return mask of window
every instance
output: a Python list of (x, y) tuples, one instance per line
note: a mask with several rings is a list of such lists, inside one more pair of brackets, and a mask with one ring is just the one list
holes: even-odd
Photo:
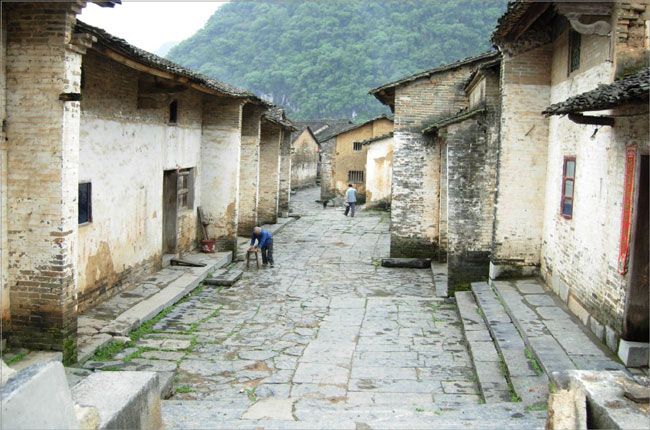
[(579, 69), (580, 65), (581, 35), (577, 32), (571, 29), (569, 31), (569, 73)]
[(78, 188), (78, 223), (83, 224), (88, 223), (92, 221), (91, 189), (91, 183), (87, 182), (88, 183), (79, 183)]
[(179, 170), (178, 175), (177, 191), (178, 197), (178, 206), (181, 208), (193, 209), (193, 195), (194, 175), (193, 168)]
[(353, 183), (364, 183), (364, 172), (362, 171), (349, 171), (348, 174), (348, 182)]
[(562, 190), (561, 211), (561, 215), (566, 218), (572, 218), (574, 197), (575, 179), (576, 161), (575, 157), (565, 157), (564, 160), (563, 173)]
[(353, 151), (362, 151), (362, 142), (354, 142), (353, 145)]
[(177, 124), (177, 120), (178, 102), (175, 100), (170, 103), (169, 108), (169, 124)]

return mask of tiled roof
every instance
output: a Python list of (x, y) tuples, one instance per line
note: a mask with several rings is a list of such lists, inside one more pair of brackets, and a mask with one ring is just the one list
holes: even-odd
[(423, 127), (422, 132), (424, 134), (433, 132), (435, 133), (439, 129), (448, 125), (466, 120), (471, 118), (481, 113), (487, 112), (485, 106), (481, 105), (470, 110), (464, 110), (451, 117), (444, 118), (428, 124)]
[(360, 142), (362, 145), (368, 145), (375, 142), (386, 139), (391, 138), (394, 136), (394, 132), (389, 132), (389, 133), (374, 137), (364, 140)]
[(382, 119), (393, 121), (393, 118), (384, 114), (359, 124), (350, 124), (345, 127), (336, 127), (331, 130), (326, 130), (321, 137), (319, 135), (319, 142), (325, 141), (330, 139), (341, 134), (361, 127), (374, 121)]
[(320, 143), (330, 138), (331, 133), (338, 133), (338, 131), (347, 128), (353, 124), (352, 122), (346, 119), (322, 119), (319, 120), (294, 121), (294, 124), (300, 129), (310, 128), (316, 139)]
[(500, 39), (509, 33), (526, 13), (535, 3), (531, 1), (527, 1), (518, 0), (514, 1), (509, 1), (506, 12), (498, 19), (496, 27), (491, 36), (490, 39), (494, 44), (496, 40)]
[(638, 73), (629, 75), (608, 85), (602, 85), (595, 89), (570, 98), (562, 102), (553, 104), (543, 111), (544, 116), (561, 115), (579, 112), (603, 110), (629, 103), (647, 102), (649, 97), (650, 87), (650, 68), (646, 68)]
[(297, 130), (297, 128), (290, 120), (286, 118), (283, 108), (278, 106), (271, 106), (267, 112), (265, 112), (263, 116), (269, 121), (282, 126), (282, 127), (293, 130)]
[(454, 62), (421, 72), (411, 75), (373, 89), (368, 92), (374, 95), (379, 92), (396, 86), (419, 79), (423, 77), (427, 77), (433, 74), (449, 70), (460, 67), (464, 65), (479, 61), (486, 60), (498, 57), (500, 55), (498, 51), (493, 50), (478, 55), (470, 57)]
[(78, 20), (75, 29), (75, 33), (87, 33), (96, 37), (98, 43), (124, 56), (144, 65), (186, 78), (193, 82), (206, 88), (220, 93), (224, 95), (239, 98), (249, 98), (254, 101), (267, 106), (271, 105), (264, 101), (251, 92), (222, 82), (179, 65), (149, 52), (145, 51), (130, 44), (123, 39), (119, 38), (108, 33), (104, 30), (87, 24)]

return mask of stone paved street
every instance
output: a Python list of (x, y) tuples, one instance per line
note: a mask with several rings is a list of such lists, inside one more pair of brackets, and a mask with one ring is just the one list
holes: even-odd
[[(275, 268), (251, 266), (231, 289), (207, 286), (173, 309), (154, 326), (154, 332), (143, 337), (135, 347), (122, 353), (122, 357), (140, 350), (140, 357), (132, 360), (143, 370), (169, 371), (177, 368), (174, 396), (163, 403), (163, 419), (169, 428), (226, 427), (258, 427), (262, 418), (267, 428), (277, 427), (356, 428), (359, 423), (390, 427), (395, 420), (421, 427), (441, 414), (459, 410), (463, 419), (451, 418), (446, 426), (466, 426), (469, 419), (481, 424), (481, 415), (471, 415), (470, 410), (482, 402), (455, 304), (434, 297), (431, 270), (382, 268), (378, 261), (389, 254), (388, 213), (359, 211), (355, 218), (344, 217), (340, 208), (323, 209), (317, 202), (318, 189), (307, 189), (293, 196), (293, 212), (302, 217), (274, 236)], [(514, 410), (500, 408), (501, 422), (508, 419)]]

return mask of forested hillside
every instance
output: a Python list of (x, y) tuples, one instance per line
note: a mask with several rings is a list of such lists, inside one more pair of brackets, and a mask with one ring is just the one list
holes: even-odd
[(337, 118), (366, 119), (388, 111), (369, 94), (368, 90), (398, 78), (485, 51), (490, 49), (489, 37), (497, 19), (505, 10), (506, 0), (418, 1), (314, 1), (262, 2), (233, 1), (222, 6), (209, 20), (204, 28), (172, 49), (167, 56), (171, 60), (223, 81), (247, 88), (277, 104), (286, 106), (288, 115), (295, 119)]

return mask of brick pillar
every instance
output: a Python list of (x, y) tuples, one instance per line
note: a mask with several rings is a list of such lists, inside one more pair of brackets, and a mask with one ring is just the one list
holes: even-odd
[(494, 233), (490, 272), (491, 278), (537, 274), (539, 268), (543, 229), (548, 139), (548, 119), (543, 117), (541, 113), (550, 103), (550, 93), (552, 54), (552, 43), (514, 55), (505, 52), (502, 60), (501, 77), (501, 100), (502, 112), (500, 125), (501, 131), (498, 155), (497, 186), (494, 221)]
[(281, 130), (280, 126), (271, 123), (267, 121), (262, 121), (261, 129), (260, 150), (260, 170), (259, 193), (258, 222), (261, 224), (271, 224), (277, 222), (278, 208), (278, 202), (280, 178), (280, 150)]
[(207, 228), (209, 237), (217, 240), (217, 249), (224, 251), (236, 251), (237, 243), (238, 215), (240, 184), (240, 166), (242, 101), (214, 96), (205, 96), (203, 111), (203, 124), (201, 142), (201, 189), (200, 204), (210, 224)]
[(439, 226), (438, 218), (440, 211), (439, 207), (440, 179), (440, 147), (436, 145), (425, 144), (425, 138), (419, 132), (396, 131), (394, 137), (394, 152), (392, 181), (391, 224), (391, 238), (390, 253), (391, 257), (412, 257), (425, 258), (438, 257)]
[(257, 225), (258, 217), (258, 197), (259, 167), (260, 145), (260, 127), (261, 117), (263, 110), (259, 107), (252, 104), (246, 104), (243, 108), (242, 117), (241, 140), (241, 157), (238, 226), (238, 235), (250, 236), (254, 227)]
[(280, 163), (280, 179), (279, 202), (278, 206), (280, 212), (284, 212), (288, 213), (290, 208), (291, 176), (291, 131), (285, 128), (282, 132), (282, 137), (280, 151), (281, 162)]
[(66, 94), (79, 94), (82, 50), (70, 44), (77, 5), (73, 3), (16, 3), (3, 5), (3, 12), (7, 14), (6, 81), (7, 197), (7, 221), (9, 256), (9, 281), (11, 308), (11, 344), (36, 349), (51, 349), (63, 351), (65, 362), (76, 361), (77, 300), (76, 281), (76, 259), (79, 132), (80, 105), (78, 101), (62, 101)]

